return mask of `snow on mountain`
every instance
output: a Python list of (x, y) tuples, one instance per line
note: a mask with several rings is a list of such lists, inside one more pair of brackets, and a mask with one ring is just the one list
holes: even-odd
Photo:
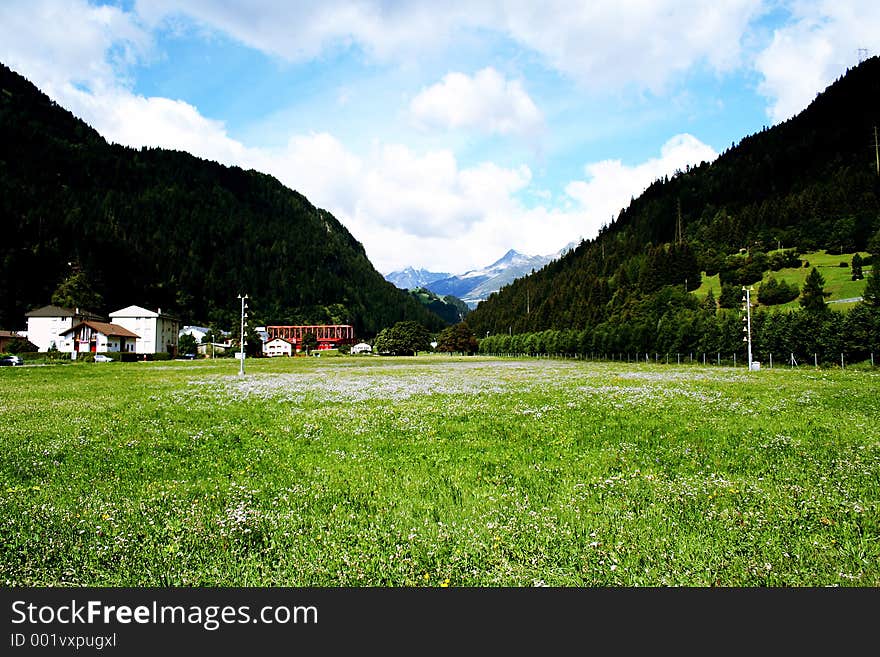
[(407, 267), (400, 271), (391, 272), (383, 277), (400, 289), (412, 289), (420, 287), (428, 288), (429, 285), (435, 281), (447, 278), (452, 275), (444, 272), (433, 272), (423, 269), (415, 269), (412, 267)]
[(407, 284), (407, 288), (424, 287), (441, 296), (451, 295), (460, 298), (472, 308), (491, 294), (516, 279), (531, 274), (575, 247), (576, 243), (572, 242), (555, 253), (544, 256), (530, 256), (511, 249), (499, 259), (482, 269), (468, 271), (458, 275), (432, 273), (422, 269), (416, 270), (411, 267), (388, 275), (385, 278), (400, 288)]

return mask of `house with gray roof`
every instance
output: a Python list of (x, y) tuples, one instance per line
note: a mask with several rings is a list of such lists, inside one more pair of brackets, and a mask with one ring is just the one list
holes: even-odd
[(106, 318), (95, 313), (77, 308), (73, 309), (50, 305), (34, 309), (25, 314), (27, 321), (27, 339), (37, 347), (39, 352), (45, 352), (54, 347), (60, 350), (63, 342), (62, 333), (85, 321), (106, 321)]

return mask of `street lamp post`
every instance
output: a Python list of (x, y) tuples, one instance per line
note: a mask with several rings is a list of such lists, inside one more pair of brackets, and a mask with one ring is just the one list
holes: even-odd
[(240, 344), (240, 367), (239, 376), (244, 376), (245, 372), (245, 320), (247, 316), (245, 311), (248, 307), (246, 303), (248, 296), (239, 294), (238, 297), (241, 301), (241, 321)]
[(742, 340), (747, 343), (748, 368), (751, 372), (753, 368), (752, 345), (751, 338), (751, 321), (750, 312), (751, 306), (750, 297), (751, 287), (743, 287), (744, 294), (743, 299), (745, 306), (746, 314), (744, 318), (745, 325), (743, 330), (746, 335)]

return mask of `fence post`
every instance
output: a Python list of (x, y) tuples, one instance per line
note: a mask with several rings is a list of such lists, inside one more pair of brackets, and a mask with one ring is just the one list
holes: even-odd
[(872, 351), (870, 355), (871, 357), (871, 366), (874, 367), (874, 354)]
[(677, 353), (677, 364), (679, 365), (681, 364), (680, 353)]
[(736, 365), (736, 355), (734, 352), (733, 357), (733, 366), (735, 369)]
[(841, 369), (843, 369), (845, 368), (844, 363), (844, 357), (843, 353), (840, 354), (841, 358)]
[(769, 355), (769, 366), (771, 370), (773, 367), (773, 362), (772, 351)]
[(814, 353), (814, 365), (817, 369), (818, 368), (818, 364), (817, 355), (818, 354)]
[(720, 352), (717, 352), (717, 365), (719, 366), (721, 365), (720, 360)]

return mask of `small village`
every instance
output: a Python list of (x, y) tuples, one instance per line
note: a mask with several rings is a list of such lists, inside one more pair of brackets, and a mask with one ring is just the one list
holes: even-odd
[[(25, 313), (27, 329), (15, 331), (0, 331), (0, 352), (11, 351), (66, 354), (72, 361), (89, 354), (89, 358), (99, 360), (147, 360), (171, 358), (214, 358), (234, 353), (240, 343), (229, 332), (213, 331), (208, 327), (181, 324), (180, 319), (159, 309), (152, 310), (134, 304), (103, 316), (85, 309), (46, 305)], [(258, 356), (277, 357), (340, 349), (356, 354), (371, 352), (371, 345), (356, 342), (352, 325), (272, 325), (255, 327), (254, 332), (260, 337), (261, 347)], [(182, 342), (190, 347), (183, 348)]]

